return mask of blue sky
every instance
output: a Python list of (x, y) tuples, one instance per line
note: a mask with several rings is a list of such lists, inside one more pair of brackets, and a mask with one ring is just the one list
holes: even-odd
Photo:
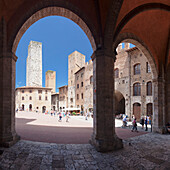
[(58, 87), (68, 84), (68, 55), (76, 50), (80, 52), (86, 56), (86, 61), (90, 60), (93, 52), (90, 42), (88, 38), (81, 28), (75, 23), (67, 18), (56, 16), (49, 16), (51, 17), (46, 17), (38, 21), (31, 26), (25, 33), (22, 37), (18, 45), (17, 49), (16, 54), (18, 58), (16, 65), (16, 87), (26, 86), (26, 60), (28, 53), (28, 45), (31, 40), (35, 41), (42, 42), (42, 58), (43, 64), (42, 62), (43, 70), (43, 87), (45, 87), (45, 71), (50, 70), (56, 71), (56, 92)]

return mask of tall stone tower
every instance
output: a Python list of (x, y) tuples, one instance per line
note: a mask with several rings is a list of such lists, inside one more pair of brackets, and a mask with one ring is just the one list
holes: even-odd
[(84, 66), (85, 66), (85, 56), (77, 51), (74, 51), (73, 53), (68, 56), (68, 106), (69, 108), (76, 107), (75, 98), (75, 87), (76, 89), (75, 80), (75, 74), (78, 70)]
[(42, 43), (34, 41), (30, 41), (30, 43), (28, 47), (28, 53), (27, 62), (26, 79), (26, 86), (42, 87)]
[(55, 93), (56, 91), (56, 72), (54, 71), (48, 70), (46, 73), (46, 79), (45, 83), (46, 87), (52, 88), (52, 93)]

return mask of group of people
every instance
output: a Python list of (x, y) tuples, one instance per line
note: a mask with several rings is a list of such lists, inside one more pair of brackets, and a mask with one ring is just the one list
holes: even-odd
[[(53, 116), (57, 115), (59, 117), (58, 121), (61, 122), (62, 122), (62, 118), (65, 117), (66, 117), (66, 122), (69, 122), (70, 114), (70, 112), (57, 112), (51, 109), (50, 113), (52, 117)], [(48, 110), (47, 112), (46, 110), (45, 114), (49, 114)]]
[[(147, 116), (143, 117), (140, 119), (140, 124), (142, 125), (142, 129), (144, 129), (144, 124), (145, 126), (145, 131), (148, 131), (148, 122), (151, 126), (151, 132), (152, 130), (152, 121), (151, 123), (152, 118)], [(133, 133), (134, 129), (137, 133), (138, 132), (137, 127), (137, 121), (135, 117), (136, 116), (132, 116), (132, 128), (131, 130)], [(122, 127), (126, 127), (127, 125), (127, 116), (126, 114), (123, 118), (123, 123)]]

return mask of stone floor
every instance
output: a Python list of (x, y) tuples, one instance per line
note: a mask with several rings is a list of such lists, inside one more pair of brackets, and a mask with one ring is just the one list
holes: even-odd
[[(144, 135), (134, 137), (123, 141), (124, 143), (124, 149), (118, 151), (106, 153), (102, 153), (98, 152), (89, 144), (54, 144), (26, 141), (22, 140), (10, 148), (0, 148), (0, 169), (5, 170), (11, 169), (18, 170), (26, 170), (30, 169), (35, 170), (49, 170), (53, 169), (68, 170), (75, 170), (73, 169), (82, 170), (84, 169), (89, 170), (110, 170), (114, 169), (127, 170), (144, 170), (144, 169), (148, 170), (152, 169), (157, 170), (170, 170), (170, 135), (166, 135), (154, 134), (149, 133)], [(2, 153), (3, 149), (5, 151)]]

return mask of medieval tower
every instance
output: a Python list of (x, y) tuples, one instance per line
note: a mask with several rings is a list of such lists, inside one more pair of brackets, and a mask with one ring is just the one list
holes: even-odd
[(52, 88), (52, 93), (55, 93), (56, 89), (56, 72), (54, 71), (48, 70), (46, 73), (46, 80), (45, 78), (46, 82), (45, 80), (45, 86), (51, 88)]
[(27, 62), (26, 79), (26, 86), (42, 87), (42, 43), (34, 41), (30, 41), (30, 43), (28, 47), (28, 53)]
[(73, 53), (68, 56), (68, 107), (71, 108), (76, 107), (75, 104), (76, 106), (75, 97), (75, 87), (76, 89), (75, 80), (75, 73), (80, 69), (85, 66), (85, 56), (77, 51), (74, 51)]

